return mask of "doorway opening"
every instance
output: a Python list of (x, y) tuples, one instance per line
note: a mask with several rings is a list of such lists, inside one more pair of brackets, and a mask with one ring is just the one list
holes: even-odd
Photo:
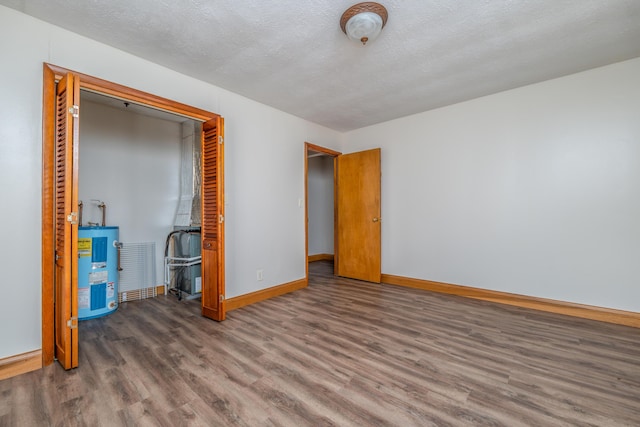
[(305, 217), (306, 281), (309, 281), (309, 263), (316, 261), (334, 261), (334, 256), (336, 252), (337, 232), (336, 223), (337, 207), (335, 203), (336, 193), (336, 159), (342, 153), (306, 142), (305, 147), (305, 204), (306, 208)]
[(333, 205), (334, 219), (333, 223), (334, 275), (376, 283), (381, 282), (381, 150), (376, 148), (345, 154), (306, 142), (305, 147), (305, 235), (306, 277), (307, 283), (309, 279), (310, 218), (309, 201), (309, 156), (330, 156), (333, 160)]

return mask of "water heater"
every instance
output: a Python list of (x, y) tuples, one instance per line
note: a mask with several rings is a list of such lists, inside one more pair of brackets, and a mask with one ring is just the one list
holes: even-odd
[(119, 235), (119, 227), (113, 226), (80, 226), (78, 234), (78, 319), (82, 320), (100, 317), (115, 311), (118, 305), (118, 251), (117, 246)]

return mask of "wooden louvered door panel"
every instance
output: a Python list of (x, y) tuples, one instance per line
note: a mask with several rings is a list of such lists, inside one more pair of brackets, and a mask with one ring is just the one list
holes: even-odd
[(55, 109), (55, 189), (54, 193), (55, 229), (55, 356), (65, 369), (70, 369), (78, 366), (77, 291), (77, 164), (78, 109), (74, 107), (79, 102), (79, 79), (72, 74), (68, 74), (57, 83)]
[(202, 277), (202, 312), (203, 316), (220, 321), (225, 319), (224, 286), (224, 258), (223, 175), (223, 118), (216, 118), (203, 123), (202, 148)]

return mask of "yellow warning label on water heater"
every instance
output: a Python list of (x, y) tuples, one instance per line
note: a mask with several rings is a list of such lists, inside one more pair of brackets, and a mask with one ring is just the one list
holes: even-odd
[(78, 256), (81, 257), (87, 257), (91, 256), (92, 246), (92, 238), (79, 238), (78, 241)]

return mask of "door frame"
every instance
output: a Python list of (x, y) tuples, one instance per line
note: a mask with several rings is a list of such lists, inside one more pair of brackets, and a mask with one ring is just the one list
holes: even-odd
[(308, 283), (309, 277), (308, 258), (309, 260), (309, 238), (308, 227), (309, 216), (308, 176), (308, 157), (310, 151), (319, 152), (329, 156), (333, 158), (334, 166), (333, 170), (334, 172), (334, 275), (335, 273), (335, 257), (339, 256), (337, 246), (337, 204), (335, 203), (337, 194), (336, 159), (343, 153), (307, 142), (305, 142), (304, 161), (304, 183), (305, 205), (305, 277), (306, 283)]
[[(43, 140), (42, 165), (42, 281), (42, 357), (43, 367), (54, 362), (54, 331), (54, 280), (55, 274), (54, 243), (54, 188), (53, 184), (55, 175), (53, 150), (47, 150), (47, 141), (53, 141), (55, 133), (55, 96), (56, 82), (69, 72), (80, 78), (80, 89), (91, 91), (183, 116), (187, 118), (204, 122), (221, 116), (217, 114), (128, 87), (48, 63), (43, 63), (43, 99), (42, 122)], [(219, 241), (220, 252), (218, 277), (224, 292), (224, 234), (221, 233)], [(223, 177), (219, 177), (221, 190), (223, 187)], [(224, 203), (219, 208), (222, 215)]]

